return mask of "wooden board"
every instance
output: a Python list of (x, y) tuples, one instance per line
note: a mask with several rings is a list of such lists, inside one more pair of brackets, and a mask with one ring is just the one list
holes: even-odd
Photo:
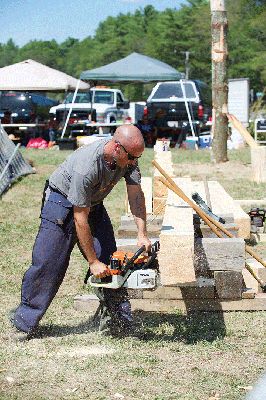
[[(196, 311), (212, 311), (216, 312), (233, 311), (266, 311), (266, 294), (257, 294), (255, 298), (251, 299), (232, 300), (222, 301), (218, 299), (187, 299), (186, 301), (182, 300), (166, 299), (131, 299), (132, 311), (142, 310), (148, 312), (174, 312), (178, 310), (185, 312)], [(92, 295), (79, 295), (74, 298), (74, 308), (79, 311), (83, 311), (87, 313), (94, 313), (99, 305), (99, 301), (97, 297)]]
[[(195, 281), (195, 274), (193, 258), (194, 256), (194, 238), (193, 215), (193, 210), (178, 196), (173, 192), (169, 190), (165, 211), (161, 233), (159, 237), (160, 243), (160, 250), (158, 257), (161, 275), (161, 281), (162, 285), (176, 285), (180, 283), (191, 282)], [(187, 195), (191, 196), (191, 182), (190, 178), (176, 178), (174, 179), (177, 184)]]

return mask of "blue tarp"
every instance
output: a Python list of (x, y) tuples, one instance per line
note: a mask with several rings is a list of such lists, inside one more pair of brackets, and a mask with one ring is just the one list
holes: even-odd
[(52, 107), (53, 106), (58, 105), (58, 101), (48, 98), (44, 96), (32, 93), (30, 95), (33, 102), (34, 103), (40, 106), (48, 107)]

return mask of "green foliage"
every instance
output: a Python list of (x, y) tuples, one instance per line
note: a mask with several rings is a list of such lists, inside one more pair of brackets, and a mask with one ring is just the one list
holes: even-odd
[[(211, 20), (210, 5), (208, 0), (189, 0), (178, 9), (169, 9), (159, 12), (151, 5), (138, 9), (134, 13), (120, 14), (116, 17), (109, 17), (100, 23), (94, 36), (80, 40), (70, 37), (59, 45), (55, 40), (47, 41), (32, 40), (20, 49), (10, 38), (6, 44), (0, 44), (0, 67), (30, 58), (78, 77), (82, 71), (98, 67), (119, 59), (133, 52), (138, 52), (159, 59), (184, 72), (185, 51), (190, 51), (190, 77), (211, 83)], [(245, 77), (250, 78), (251, 87), (261, 91), (265, 83), (266, 77), (266, 53), (265, 49), (266, 29), (265, 21), (266, 17), (265, 1), (251, 0), (227, 0), (229, 27), (228, 35), (229, 63), (228, 78)], [(141, 100), (147, 96), (148, 89), (142, 85), (128, 85), (125, 89), (126, 96), (133, 100)]]

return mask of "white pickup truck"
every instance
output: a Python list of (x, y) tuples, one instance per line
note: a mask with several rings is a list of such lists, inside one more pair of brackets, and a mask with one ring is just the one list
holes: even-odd
[(102, 87), (93, 87), (87, 92), (77, 93), (75, 101), (72, 105), (73, 93), (68, 94), (63, 104), (50, 108), (50, 114), (57, 116), (57, 119), (62, 119), (58, 115), (66, 113), (72, 106), (73, 113), (77, 115), (77, 119), (85, 119), (101, 123), (108, 123), (124, 121), (128, 116), (129, 102), (124, 97), (123, 93), (118, 89), (113, 89)]

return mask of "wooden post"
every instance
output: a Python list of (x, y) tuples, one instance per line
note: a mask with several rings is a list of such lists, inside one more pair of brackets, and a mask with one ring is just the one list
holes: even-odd
[(266, 147), (264, 146), (258, 146), (256, 147), (252, 147), (251, 150), (251, 155), (252, 175), (252, 179), (257, 183), (265, 183), (266, 181)]
[(228, 119), (231, 123), (233, 127), (237, 130), (245, 141), (251, 148), (258, 147), (259, 147), (257, 143), (253, 138), (249, 132), (247, 130), (235, 116), (231, 114), (227, 114)]
[(227, 73), (227, 24), (227, 13), (225, 9), (225, 0), (210, 0), (211, 12), (212, 49), (212, 101), (213, 105), (212, 118), (212, 126), (213, 142), (212, 146), (213, 158), (215, 162), (224, 162), (228, 160), (227, 155), (228, 122), (226, 113), (227, 111), (228, 96)]

